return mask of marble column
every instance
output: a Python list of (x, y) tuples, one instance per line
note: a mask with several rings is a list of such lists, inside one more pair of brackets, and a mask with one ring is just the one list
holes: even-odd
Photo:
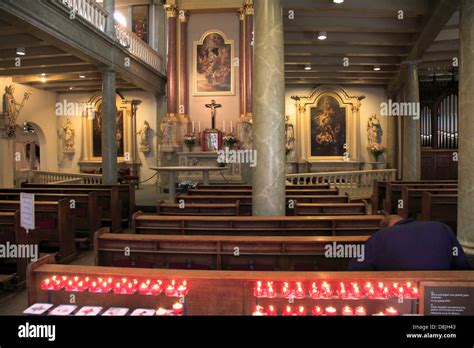
[(116, 101), (116, 72), (109, 68), (105, 68), (101, 70), (102, 74), (102, 90), (103, 96), (101, 134), (102, 138), (102, 173), (103, 177), (102, 182), (108, 185), (117, 184), (117, 142)]
[(115, 7), (115, 0), (104, 0), (103, 3), (104, 9), (108, 12), (109, 16), (107, 17), (106, 26), (106, 33), (115, 40), (116, 39), (115, 28), (115, 21), (114, 17)]
[(459, 161), (458, 171), (459, 183), (458, 216), (457, 237), (467, 254), (474, 255), (474, 216), (473, 212), (474, 206), (474, 182), (472, 176), (474, 169), (474, 143), (471, 138), (474, 133), (474, 20), (474, 0), (462, 0), (460, 10), (460, 59), (459, 82), (459, 127), (460, 131), (459, 146)]
[(187, 30), (188, 24), (189, 12), (185, 11), (180, 11), (179, 15), (180, 31), (180, 36), (179, 45), (180, 49), (179, 58), (179, 72), (180, 76), (179, 93), (179, 111), (180, 117), (183, 122), (188, 122), (189, 112), (189, 99), (188, 95), (189, 81), (188, 69), (187, 60), (188, 55), (187, 52)]
[(285, 143), (285, 89), (284, 66), (284, 46), (282, 4), (282, 0), (255, 0), (255, 52), (254, 59), (255, 67), (253, 79), (254, 129), (253, 133), (254, 143), (253, 147), (257, 154), (257, 165), (253, 170), (253, 216), (285, 216), (285, 168), (286, 164)]
[(251, 119), (253, 111), (252, 102), (253, 91), (252, 84), (253, 67), (254, 47), (254, 7), (253, 0), (246, 0), (244, 7), (245, 21), (245, 88), (245, 96), (246, 94), (245, 103), (245, 117)]
[[(398, 134), (397, 125), (397, 116), (386, 116), (387, 122), (387, 150), (386, 157), (387, 167), (393, 169), (397, 169), (397, 148), (398, 144), (397, 139)], [(393, 95), (390, 99), (397, 100)]]
[(172, 118), (176, 117), (177, 113), (177, 53), (176, 38), (177, 40), (176, 30), (177, 24), (176, 19), (178, 11), (176, 5), (165, 4), (164, 7), (166, 11), (168, 22), (168, 30), (167, 51), (168, 49), (167, 62), (167, 116)]
[[(403, 180), (420, 180), (421, 176), (421, 159), (420, 128), (420, 113), (406, 116), (408, 115), (403, 116), (403, 158), (402, 162)], [(419, 83), (417, 62), (405, 62), (405, 92), (404, 103), (417, 103), (416, 105), (420, 105)]]

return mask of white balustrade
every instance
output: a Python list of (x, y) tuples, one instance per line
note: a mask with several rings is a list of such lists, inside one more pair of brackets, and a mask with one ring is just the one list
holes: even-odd
[(63, 183), (78, 184), (102, 184), (102, 175), (89, 174), (73, 173), (52, 172), (48, 171), (40, 171), (34, 170), (30, 176), (32, 183), (47, 184), (59, 184)]
[[(163, 60), (162, 56), (134, 33), (116, 22), (115, 27), (115, 31), (118, 42), (133, 56), (159, 72), (163, 72)], [(87, 21), (100, 31), (105, 33), (107, 19), (110, 14), (99, 4), (94, 1), (96, 0), (52, 0), (69, 8), (69, 12), (79, 16)]]
[(300, 185), (309, 185), (321, 183), (329, 183), (331, 187), (339, 188), (341, 194), (347, 194), (352, 197), (367, 197), (371, 195), (373, 191), (373, 184), (374, 180), (383, 181), (390, 181), (395, 180), (396, 169), (383, 169), (381, 170), (371, 170), (355, 171), (333, 172), (310, 173), (298, 174), (287, 174), (286, 179), (289, 184)]

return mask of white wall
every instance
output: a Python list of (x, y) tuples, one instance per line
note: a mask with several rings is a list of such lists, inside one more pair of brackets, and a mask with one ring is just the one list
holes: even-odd
[[(383, 133), (382, 136), (382, 145), (386, 147), (387, 145), (387, 136), (388, 122), (387, 117), (380, 116), (380, 103), (387, 101), (386, 93), (384, 88), (378, 87), (350, 86), (342, 86), (349, 96), (360, 96), (364, 95), (366, 98), (361, 101), (360, 118), (360, 130), (361, 148), (360, 150), (361, 160), (365, 162), (370, 162), (374, 159), (370, 157), (367, 148), (368, 143), (367, 138), (367, 122), (371, 115), (376, 114), (381, 124)], [(307, 86), (301, 87), (288, 87), (286, 90), (286, 115), (290, 116), (290, 123), (296, 126), (296, 114), (295, 101), (291, 99), (291, 96), (309, 96), (314, 88)]]
[[(5, 78), (0, 78), (0, 86), (2, 96), (7, 85), (13, 85), (15, 89), (14, 96), (17, 102), (21, 102), (26, 91), (31, 91), (32, 93), (29, 99), (26, 103), (17, 120), (17, 124), (21, 125), (25, 122), (29, 122), (35, 127), (39, 137), (41, 149), (41, 170), (58, 171), (58, 154), (57, 147), (58, 133), (55, 112), (56, 93), (32, 88), (24, 85), (13, 83), (11, 77)], [(3, 102), (0, 106), (3, 109)]]

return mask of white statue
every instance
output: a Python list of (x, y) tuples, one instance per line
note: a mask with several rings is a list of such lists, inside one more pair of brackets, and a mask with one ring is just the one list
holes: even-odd
[(67, 119), (65, 124), (62, 125), (63, 132), (64, 146), (64, 152), (68, 153), (72, 153), (76, 150), (74, 148), (75, 142), (74, 137), (75, 139), (75, 132), (74, 128), (70, 119)]
[(367, 130), (368, 144), (380, 144), (381, 142), (381, 138), (382, 132), (381, 125), (376, 115), (374, 113), (369, 119), (367, 123)]
[(17, 102), (14, 96), (14, 92), (15, 90), (13, 85), (5, 86), (5, 92), (3, 96), (3, 115), (5, 126), (4, 134), (8, 137), (14, 137), (15, 133), (16, 121), (25, 103), (29, 99), (31, 92), (29, 91), (24, 93), (23, 101), (20, 103)]
[(169, 120), (168, 120), (163, 123), (162, 128), (163, 135), (162, 138), (162, 145), (168, 146), (172, 146), (174, 137), (173, 134), (173, 128), (174, 130), (173, 123)]
[(148, 139), (150, 130), (150, 126), (148, 122), (146, 121), (144, 121), (144, 123), (141, 129), (137, 134), (140, 135), (140, 151), (145, 152), (149, 152), (150, 150), (150, 144), (148, 143)]
[(285, 132), (286, 136), (286, 148), (288, 152), (290, 152), (294, 151), (295, 147), (295, 135), (294, 126), (289, 121), (289, 116), (286, 116)]

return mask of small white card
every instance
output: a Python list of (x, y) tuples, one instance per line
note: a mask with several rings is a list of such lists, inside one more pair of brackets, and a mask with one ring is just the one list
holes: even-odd
[(127, 308), (125, 308), (113, 307), (108, 309), (101, 315), (104, 316), (124, 316), (128, 313), (129, 309)]
[(67, 316), (71, 314), (77, 307), (76, 305), (60, 305), (52, 310), (49, 314), (49, 315), (54, 316)]
[(136, 309), (129, 315), (134, 316), (154, 316), (155, 314), (155, 310), (151, 309), (145, 309), (139, 308), (137, 309)]
[(35, 303), (24, 311), (23, 310), (23, 314), (34, 315), (42, 315), (52, 307), (54, 306), (53, 304), (43, 303)]
[(103, 307), (93, 306), (84, 306), (74, 315), (79, 316), (97, 316), (103, 309)]

